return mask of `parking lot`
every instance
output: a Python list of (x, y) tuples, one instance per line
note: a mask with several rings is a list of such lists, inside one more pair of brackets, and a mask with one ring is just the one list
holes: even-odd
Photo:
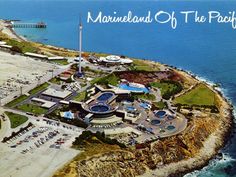
[(63, 126), (58, 126), (58, 124), (54, 122), (50, 122), (42, 120), (33, 122), (34, 126), (33, 126), (26, 131), (21, 132), (20, 134), (5, 143), (1, 142), (0, 157), (1, 164), (5, 164), (0, 166), (1, 176), (8, 177), (23, 177), (32, 177), (32, 173), (34, 177), (47, 177), (52, 176), (55, 171), (69, 161), (79, 153), (79, 151), (71, 148), (70, 147), (73, 141), (81, 132), (77, 130), (73, 130), (72, 128)]

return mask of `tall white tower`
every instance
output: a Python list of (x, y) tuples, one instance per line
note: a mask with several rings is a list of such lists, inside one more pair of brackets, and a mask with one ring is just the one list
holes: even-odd
[(79, 69), (79, 73), (83, 73), (81, 71), (81, 60), (82, 46), (82, 30), (83, 26), (82, 28), (82, 22), (80, 17), (79, 31), (79, 66), (78, 64)]

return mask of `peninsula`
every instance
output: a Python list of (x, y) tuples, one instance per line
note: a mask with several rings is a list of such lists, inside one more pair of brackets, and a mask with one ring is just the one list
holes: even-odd
[[(3, 165), (0, 166), (0, 172), (2, 176), (27, 177), (37, 176), (50, 177), (62, 177), (127, 176), (181, 176), (195, 169), (203, 167), (214, 157), (222, 158), (218, 151), (225, 145), (230, 134), (233, 121), (232, 106), (224, 97), (216, 85), (211, 85), (198, 79), (193, 75), (177, 68), (156, 62), (100, 53), (84, 52), (79, 52), (67, 49), (31, 42), (17, 35), (9, 26), (11, 22), (0, 20), (0, 62), (1, 68), (0, 89), (0, 158)], [(82, 23), (80, 29), (82, 33)]]

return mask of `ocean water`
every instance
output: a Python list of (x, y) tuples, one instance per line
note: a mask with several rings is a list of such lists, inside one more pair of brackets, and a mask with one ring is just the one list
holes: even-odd
[[(17, 33), (23, 35), (29, 39), (35, 41), (74, 49), (78, 49), (78, 36), (77, 32), (79, 19), (80, 14), (82, 16), (83, 26), (83, 50), (88, 51), (100, 52), (124, 55), (138, 58), (154, 60), (188, 70), (205, 80), (220, 84), (223, 92), (231, 101), (236, 106), (236, 30), (232, 29), (230, 24), (208, 23), (197, 24), (191, 21), (186, 25), (180, 20), (175, 31), (171, 28), (170, 23), (164, 24), (150, 23), (152, 24), (102, 24), (86, 23), (87, 13), (89, 11), (96, 15), (100, 10), (105, 14), (113, 14), (114, 11), (121, 15), (126, 15), (128, 11), (132, 11), (135, 15), (146, 15), (148, 11), (154, 13), (160, 10), (171, 12), (173, 11), (177, 12), (176, 17), (180, 19), (179, 11), (190, 10), (197, 11), (206, 16), (208, 11), (216, 10), (227, 16), (229, 11), (236, 10), (236, 1), (173, 1), (175, 0), (167, 1), (117, 1), (91, 1), (61, 0), (55, 1), (51, 0), (47, 1), (43, 0), (22, 1), (18, 0), (0, 0), (0, 18), (11, 19), (18, 19), (27, 22), (33, 22), (44, 21), (49, 26), (45, 29), (16, 29)], [(188, 174), (187, 176), (193, 176), (204, 177), (213, 176), (221, 177), (236, 176), (236, 139), (233, 133), (227, 146), (222, 151), (225, 157), (221, 160), (212, 160), (209, 165), (198, 171)]]

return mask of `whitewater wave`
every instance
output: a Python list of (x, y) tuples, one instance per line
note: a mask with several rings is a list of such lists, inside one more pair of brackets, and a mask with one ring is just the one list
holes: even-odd
[(223, 88), (219, 85), (207, 78), (203, 76), (200, 76), (196, 74), (189, 70), (184, 69), (180, 67), (178, 69), (182, 71), (184, 71), (190, 75), (194, 77), (198, 80), (206, 83), (211, 86), (214, 86), (214, 89), (220, 92), (226, 99), (230, 101), (230, 99), (228, 95), (228, 90), (224, 88)]
[(222, 176), (221, 172), (220, 174), (221, 169), (226, 167), (230, 164), (236, 162), (236, 159), (233, 159), (229, 154), (225, 153), (223, 153), (223, 155), (221, 159), (214, 159), (209, 162), (209, 165), (206, 166), (200, 170), (196, 170), (192, 172), (185, 175), (183, 176), (186, 177), (210, 177), (214, 176), (214, 177), (218, 176)]

